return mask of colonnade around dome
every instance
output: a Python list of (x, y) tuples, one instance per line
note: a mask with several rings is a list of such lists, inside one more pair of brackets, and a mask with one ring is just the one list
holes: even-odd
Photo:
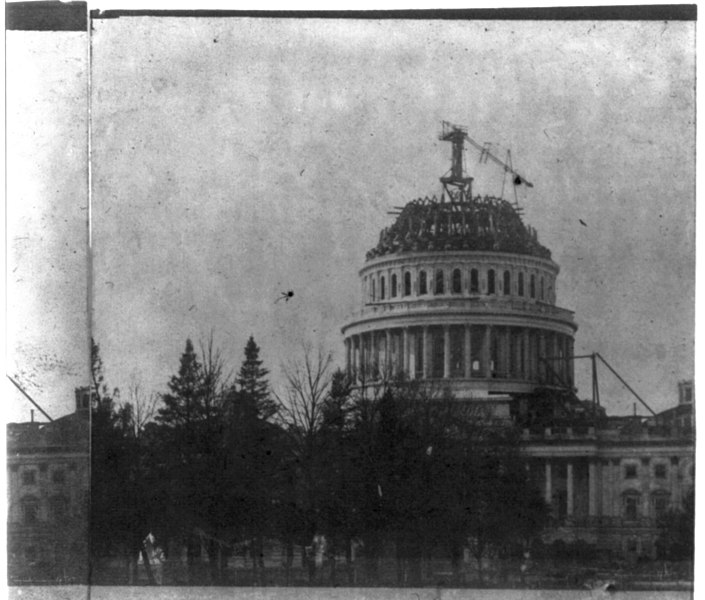
[(543, 385), (573, 386), (573, 339), (571, 335), (539, 328), (466, 323), (460, 324), (387, 327), (350, 335), (345, 339), (347, 372), (359, 384), (391, 379), (402, 372), (408, 379), (431, 380), (501, 380)]

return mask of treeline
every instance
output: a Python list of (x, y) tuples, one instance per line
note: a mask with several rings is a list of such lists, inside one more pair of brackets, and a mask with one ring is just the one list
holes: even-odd
[[(137, 555), (147, 558), (143, 541), (150, 532), (164, 549), (185, 548), (189, 581), (195, 583), (197, 556), (203, 544), (207, 548), (210, 583), (228, 583), (227, 563), (236, 548), (247, 548), (252, 559), (253, 582), (265, 582), (264, 540), (276, 540), (284, 546), (285, 582), (289, 583), (296, 547), (311, 547), (315, 536), (325, 536), (332, 580), (350, 584), (353, 544), (369, 581), (376, 582), (381, 558), (391, 552), (396, 559), (398, 582), (418, 583), (434, 556), (449, 559), (458, 578), (465, 550), (469, 549), (480, 568), (487, 553), (526, 550), (548, 520), (548, 510), (538, 490), (531, 483), (512, 428), (494, 426), (487, 415), (440, 392), (401, 380), (365, 390), (352, 387), (342, 371), (333, 371), (329, 357), (306, 350), (286, 367), (286, 391), (279, 396), (272, 393), (254, 338), (247, 340), (244, 359), (234, 379), (228, 376), (226, 361), (210, 340), (197, 351), (188, 339), (177, 370), (151, 416), (136, 402), (122, 402), (105, 385), (98, 347), (94, 345), (93, 367), (96, 396), (92, 417), (91, 556), (94, 567), (107, 557), (121, 557), (134, 568)], [(309, 576), (315, 579), (315, 561), (307, 554)], [(336, 571), (335, 556), (346, 558)]]

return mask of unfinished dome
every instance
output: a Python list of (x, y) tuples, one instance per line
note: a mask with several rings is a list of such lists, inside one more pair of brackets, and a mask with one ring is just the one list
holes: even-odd
[[(462, 164), (463, 143), (473, 143), (462, 128), (445, 124), (441, 139), (453, 142), (453, 163), (449, 174), (440, 178), (443, 188), (442, 198), (418, 199), (395, 209), (396, 221), (381, 232), (378, 245), (367, 253), (360, 275), (361, 306), (342, 329), (346, 346), (346, 369), (357, 386), (378, 385), (397, 377), (433, 383), (439, 389), (448, 390), (458, 399), (482, 399), (492, 405), (496, 415), (508, 410), (507, 398), (517, 394), (530, 394), (540, 387), (571, 388), (573, 384), (573, 343), (576, 326), (572, 312), (556, 305), (555, 284), (560, 267), (551, 260), (551, 252), (538, 242), (535, 230), (523, 224), (520, 207), (501, 198), (472, 195), (472, 178), (464, 175)], [(502, 162), (514, 185), (533, 185)]]
[(551, 252), (538, 242), (536, 230), (524, 225), (517, 208), (506, 200), (494, 197), (480, 196), (461, 201), (453, 200), (447, 201), (443, 195), (440, 201), (435, 197), (414, 200), (404, 206), (393, 225), (382, 230), (378, 244), (366, 254), (367, 261), (380, 256), (405, 252), (453, 250), (499, 252), (533, 256), (550, 260)]

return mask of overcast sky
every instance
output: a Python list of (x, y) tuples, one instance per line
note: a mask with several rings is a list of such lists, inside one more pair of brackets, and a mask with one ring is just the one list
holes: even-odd
[[(196, 342), (213, 330), (216, 341), (238, 367), (248, 335), (254, 335), (275, 386), (280, 382), (280, 365), (306, 341), (332, 352), (338, 365), (343, 366), (342, 325), (360, 302), (357, 272), (382, 229), (393, 221), (386, 212), (415, 198), (440, 193), (439, 179), (450, 166), (450, 147), (436, 139), (442, 119), (465, 125), (473, 139), (492, 142), (501, 157), (510, 148), (514, 167), (535, 185), (519, 195), (526, 217), (561, 268), (557, 286), (558, 304), (577, 312), (576, 353), (599, 351), (657, 411), (676, 403), (676, 381), (693, 377), (694, 267), (694, 22), (492, 22), (120, 18), (95, 21), (92, 39), (92, 147), (94, 270), (94, 334), (101, 347), (109, 384), (125, 388), (134, 376), (148, 389), (163, 392), (189, 336)], [(605, 371), (600, 372), (602, 401), (613, 414), (630, 413), (634, 399)], [(502, 173), (477, 165), (478, 155), (470, 153), (466, 163), (481, 193), (499, 194)], [(590, 397), (588, 365), (578, 368), (580, 396)], [(290, 302), (274, 302), (287, 290), (295, 291)], [(65, 297), (60, 303), (69, 313), (76, 303)]]

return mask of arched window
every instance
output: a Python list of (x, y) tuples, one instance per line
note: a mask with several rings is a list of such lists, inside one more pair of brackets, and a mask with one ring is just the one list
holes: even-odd
[(427, 279), (426, 272), (423, 270), (419, 272), (419, 295), (423, 295), (427, 294)]
[(473, 268), (470, 272), (470, 293), (479, 293), (479, 279), (478, 270)]
[(397, 296), (397, 277), (396, 273), (391, 275), (390, 290), (390, 294), (393, 299)]
[(518, 295), (520, 296), (524, 296), (524, 275), (521, 271), (518, 275)]
[(52, 521), (57, 522), (62, 522), (68, 515), (68, 501), (66, 497), (61, 495), (51, 497), (50, 502), (50, 509)]
[(380, 299), (383, 300), (385, 299), (385, 280), (384, 276), (380, 276)]
[(509, 295), (511, 292), (511, 275), (509, 271), (505, 270), (503, 276), (503, 291), (504, 295)]
[(460, 294), (462, 290), (461, 279), (461, 273), (460, 269), (454, 269), (452, 275), (452, 293), (456, 294)]
[(531, 273), (530, 280), (530, 296), (533, 300), (535, 297), (535, 291), (536, 293), (535, 284), (535, 275)]
[(375, 279), (371, 279), (371, 300), (373, 303), (376, 299), (376, 292)]
[(444, 294), (444, 273), (442, 269), (437, 269), (435, 277), (435, 294)]
[(404, 295), (406, 296), (410, 296), (411, 294), (411, 273), (407, 271), (404, 275)]
[(39, 504), (38, 499), (32, 496), (25, 496), (21, 501), (22, 519), (24, 524), (34, 524), (38, 522)]
[(623, 515), (626, 521), (636, 521), (639, 516), (640, 496), (639, 492), (632, 490), (628, 490), (623, 493), (622, 497)]
[(495, 271), (491, 268), (487, 273), (487, 287), (488, 285), (487, 294), (495, 294)]
[(542, 276), (540, 279), (540, 300), (543, 301), (544, 301), (545, 297), (544, 290), (544, 279)]

